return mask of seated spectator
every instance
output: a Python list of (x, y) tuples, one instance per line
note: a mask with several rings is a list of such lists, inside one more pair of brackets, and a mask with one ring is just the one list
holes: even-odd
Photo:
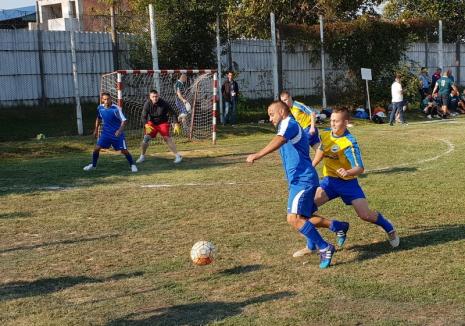
[(459, 101), (458, 106), (459, 111), (463, 114), (465, 114), (465, 89), (464, 89)]
[(428, 93), (426, 93), (426, 96), (421, 103), (423, 113), (425, 114), (428, 119), (432, 119), (433, 117), (438, 118), (438, 106), (431, 95)]
[(451, 115), (454, 116), (459, 114), (460, 112), (461, 114), (465, 113), (465, 110), (459, 106), (460, 100), (461, 102), (460, 94), (457, 88), (454, 87), (451, 92), (451, 94), (449, 102), (449, 110), (451, 111)]

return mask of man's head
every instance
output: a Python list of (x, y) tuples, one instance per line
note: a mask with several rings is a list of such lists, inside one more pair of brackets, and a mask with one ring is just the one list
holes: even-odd
[(348, 109), (345, 107), (335, 107), (332, 112), (330, 120), (331, 129), (334, 135), (340, 136), (343, 135), (347, 128), (349, 121), (350, 116), (349, 113)]
[(184, 83), (187, 81), (187, 75), (184, 73), (182, 73), (179, 78), (180, 81)]
[(229, 81), (232, 81), (234, 76), (233, 77), (233, 72), (229, 71), (227, 74), (227, 77)]
[(101, 102), (104, 106), (105, 107), (110, 107), (112, 103), (112, 100), (110, 94), (107, 92), (103, 92), (101, 95)]
[(452, 70), (451, 69), (447, 69), (446, 73), (447, 77), (453, 76), (452, 75)]
[(438, 67), (436, 70), (436, 73), (441, 74), (442, 70), (442, 69)]
[(421, 73), (423, 74), (427, 74), (428, 71), (426, 67), (422, 67), (421, 69)]
[(149, 94), (149, 98), (153, 104), (157, 103), (159, 99), (159, 95), (157, 90), (151, 89), (153, 90), (150, 90)]
[(400, 73), (396, 73), (395, 76), (395, 80), (399, 82), (400, 82), (402, 75)]
[(283, 102), (279, 100), (276, 100), (271, 103), (268, 108), (269, 121), (275, 126), (276, 126), (284, 119), (289, 115), (289, 109), (287, 105)]
[(283, 90), (280, 94), (280, 100), (283, 102), (290, 108), (293, 106), (293, 101), (292, 96), (291, 96), (289, 91)]

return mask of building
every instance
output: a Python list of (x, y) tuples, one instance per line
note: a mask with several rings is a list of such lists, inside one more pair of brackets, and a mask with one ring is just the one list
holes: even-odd
[[(109, 31), (110, 25), (110, 6), (106, 3), (100, 0), (76, 0), (72, 1), (66, 0), (38, 0), (37, 2), (39, 11), (40, 27), (43, 30), (58, 30), (65, 31), (69, 30), (92, 31), (98, 31), (100, 32)], [(126, 11), (129, 7), (129, 0), (118, 1), (118, 3), (115, 8), (116, 13)]]
[(0, 29), (21, 29), (28, 28), (28, 24), (36, 21), (36, 6), (29, 6), (27, 7), (23, 7), (12, 9), (4, 10), (0, 10)]

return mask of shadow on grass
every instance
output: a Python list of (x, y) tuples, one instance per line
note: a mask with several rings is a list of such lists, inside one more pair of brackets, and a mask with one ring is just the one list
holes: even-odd
[(405, 251), (423, 247), (434, 246), (465, 239), (465, 225), (447, 225), (434, 228), (429, 228), (426, 232), (418, 233), (406, 236), (399, 234), (400, 238), (400, 244), (398, 248), (392, 249), (387, 242), (382, 242), (373, 244), (359, 245), (352, 246), (348, 249), (359, 252), (359, 256), (353, 260), (356, 261), (361, 261), (371, 259), (396, 251)]
[[(193, 326), (202, 325), (212, 322), (217, 322), (229, 317), (240, 314), (245, 307), (249, 305), (262, 303), (270, 301), (278, 300), (294, 296), (294, 292), (280, 292), (276, 293), (263, 295), (240, 302), (224, 302), (220, 301), (214, 302), (206, 302), (186, 304), (153, 309), (131, 314), (123, 318), (112, 321), (107, 325), (167, 325), (189, 325)], [(144, 318), (147, 315), (151, 316)]]
[(43, 278), (30, 282), (24, 281), (7, 283), (0, 285), (0, 301), (44, 295), (55, 292), (81, 284), (97, 283), (101, 283), (126, 279), (135, 277), (142, 276), (144, 272), (133, 272), (135, 273), (121, 274), (117, 274), (107, 277), (99, 278), (83, 276), (67, 276), (52, 278)]
[(121, 236), (118, 234), (111, 234), (107, 235), (72, 239), (59, 240), (31, 245), (27, 245), (16, 247), (4, 249), (0, 249), (0, 254), (8, 253), (16, 251), (25, 250), (35, 249), (40, 248), (57, 245), (68, 244), (72, 244), (91, 241), (101, 240), (115, 238)]
[(27, 218), (32, 216), (32, 214), (31, 212), (27, 212), (17, 211), (19, 212), (5, 213), (0, 213), (0, 219), (8, 219), (23, 218)]
[(252, 265), (238, 266), (218, 272), (218, 274), (223, 275), (234, 275), (247, 273), (256, 271), (260, 270), (264, 268), (264, 266), (260, 264), (254, 264)]
[(359, 178), (365, 178), (369, 175), (376, 174), (384, 174), (401, 173), (405, 173), (416, 172), (418, 169), (415, 167), (393, 167), (391, 168), (385, 168), (377, 170), (378, 169), (374, 169), (371, 171), (369, 171), (365, 174), (360, 175)]

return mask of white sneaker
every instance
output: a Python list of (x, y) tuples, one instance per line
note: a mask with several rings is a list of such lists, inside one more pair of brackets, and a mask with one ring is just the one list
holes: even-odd
[(138, 170), (137, 166), (133, 164), (132, 166), (131, 164), (131, 172), (138, 172)]
[(181, 162), (182, 160), (182, 155), (181, 157), (178, 153), (178, 155), (176, 155), (176, 157), (174, 161), (175, 164), (177, 164)]
[(145, 156), (144, 155), (140, 155), (140, 156), (136, 161), (136, 163), (141, 163), (145, 161)]
[(432, 119), (432, 116), (431, 115), (427, 115), (428, 120), (429, 119)]
[(390, 245), (394, 248), (398, 247), (400, 243), (400, 239), (395, 229), (388, 233), (388, 237)]
[(304, 248), (299, 250), (293, 253), (293, 257), (296, 258), (302, 257), (308, 255), (312, 255), (310, 254), (316, 253), (319, 251), (317, 250), (311, 250), (306, 247)]
[(86, 165), (83, 169), (85, 171), (89, 171), (94, 169), (96, 168), (92, 165), (94, 164), (90, 164)]

